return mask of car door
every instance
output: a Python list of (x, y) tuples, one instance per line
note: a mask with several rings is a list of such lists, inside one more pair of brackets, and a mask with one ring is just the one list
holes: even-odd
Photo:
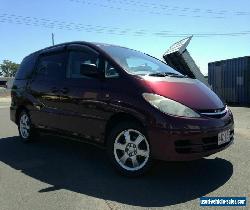
[(129, 79), (123, 75), (121, 70), (119, 66), (113, 62), (112, 63), (109, 59), (104, 61), (105, 79), (102, 84), (102, 94), (103, 110), (105, 110), (105, 112), (103, 112), (103, 118), (108, 119), (112, 116), (117, 113), (125, 113), (134, 114), (134, 108), (135, 104), (131, 104), (134, 98), (138, 97), (136, 87)]
[(63, 85), (66, 78), (66, 72), (67, 52), (62, 50), (63, 49), (59, 49), (54, 51), (53, 50), (43, 54), (39, 57), (34, 74), (28, 85), (28, 96), (30, 100), (33, 104), (33, 108), (31, 111), (31, 115), (32, 121), (36, 126), (44, 128), (53, 129), (57, 130), (61, 128), (62, 114), (62, 110), (60, 105), (60, 101), (61, 91), (63, 91)]
[(72, 45), (68, 47), (69, 56), (67, 70), (67, 78), (63, 85), (67, 87), (67, 92), (61, 93), (61, 98), (60, 109), (62, 109), (64, 114), (63, 119), (63, 123), (61, 123), (61, 129), (73, 135), (78, 136), (82, 136), (92, 141), (100, 141), (100, 136), (104, 131), (104, 119), (102, 118), (103, 112), (101, 104), (100, 106), (101, 88), (101, 84), (102, 82), (100, 78), (95, 78), (82, 75), (80, 71), (80, 64), (92, 64), (97, 66), (99, 71), (102, 71), (100, 63), (99, 53), (88, 47), (83, 46)]

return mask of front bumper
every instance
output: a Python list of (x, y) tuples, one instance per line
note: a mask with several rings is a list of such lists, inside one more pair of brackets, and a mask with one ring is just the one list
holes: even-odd
[[(148, 129), (148, 135), (150, 140), (151, 148), (152, 155), (154, 159), (169, 161), (185, 161), (199, 159), (210, 155), (218, 152), (227, 148), (233, 143), (234, 139), (234, 126), (233, 117), (228, 114), (220, 119), (213, 119), (209, 118), (203, 119), (180, 119), (180, 121), (176, 120), (171, 124), (170, 129), (163, 128), (159, 126)], [(230, 129), (230, 141), (221, 145), (218, 145), (218, 133)]]

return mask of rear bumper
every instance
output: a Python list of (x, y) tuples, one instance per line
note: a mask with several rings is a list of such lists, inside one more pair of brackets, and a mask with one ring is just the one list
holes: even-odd
[[(204, 123), (199, 125), (195, 120), (190, 121), (188, 126), (184, 126), (183, 129), (177, 128), (175, 129), (174, 125), (171, 126), (172, 130), (157, 127), (148, 129), (148, 135), (150, 140), (152, 155), (154, 159), (169, 161), (185, 161), (199, 159), (205, 157), (223, 150), (230, 146), (234, 140), (234, 126), (233, 119), (229, 116), (225, 116), (225, 118), (220, 120), (222, 121), (220, 123), (218, 119), (210, 119), (207, 128)], [(218, 145), (218, 133), (230, 129), (230, 141), (221, 145)], [(199, 129), (190, 129), (192, 128), (196, 128), (199, 127)], [(214, 121), (214, 123), (210, 122)]]
[(12, 107), (10, 107), (10, 120), (14, 122), (15, 124), (16, 122), (16, 108)]

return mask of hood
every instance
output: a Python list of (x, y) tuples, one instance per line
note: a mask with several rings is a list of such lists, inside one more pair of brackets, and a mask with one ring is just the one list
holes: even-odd
[(209, 87), (210, 87), (207, 81), (197, 65), (189, 53), (187, 49), (186, 49), (190, 42), (192, 38), (192, 36), (181, 40), (172, 45), (165, 53), (163, 56), (163, 58), (169, 66), (173, 68), (179, 72), (184, 75), (188, 75), (191, 78), (195, 78), (199, 80)]
[(163, 77), (142, 76), (143, 78), (147, 86), (148, 86), (152, 89), (154, 93), (176, 101), (181, 103), (193, 109), (200, 110), (215, 109), (219, 109), (224, 107), (223, 103), (217, 95), (203, 83), (196, 79), (185, 78)]

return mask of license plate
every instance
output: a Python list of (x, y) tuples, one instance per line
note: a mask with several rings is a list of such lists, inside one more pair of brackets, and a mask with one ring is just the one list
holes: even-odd
[(225, 130), (227, 131), (220, 132), (218, 135), (218, 145), (221, 145), (230, 141), (230, 130)]

